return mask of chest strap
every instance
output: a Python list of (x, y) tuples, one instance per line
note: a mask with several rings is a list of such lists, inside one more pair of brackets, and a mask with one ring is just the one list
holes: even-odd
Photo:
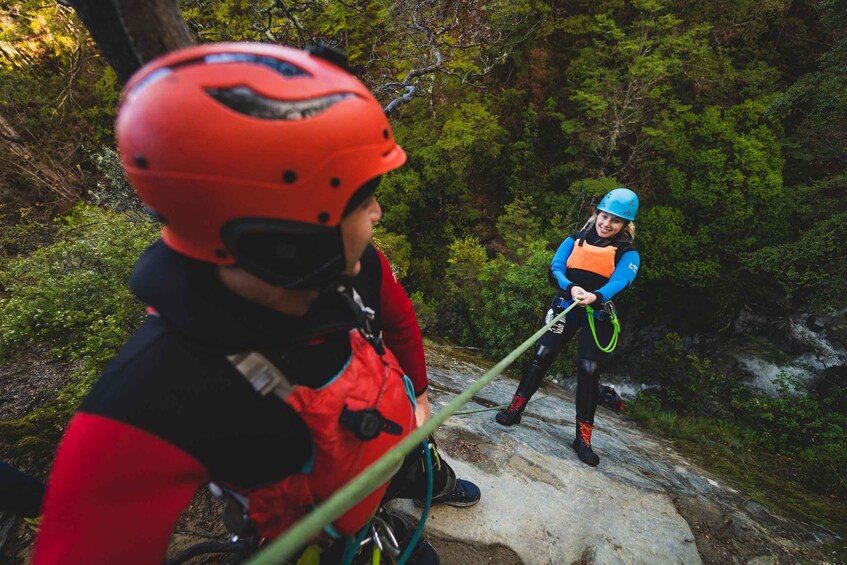
[(252, 351), (228, 356), (228, 359), (239, 373), (245, 378), (258, 393), (264, 396), (272, 393), (285, 402), (295, 387), (280, 369), (272, 363), (262, 354), (256, 351)]

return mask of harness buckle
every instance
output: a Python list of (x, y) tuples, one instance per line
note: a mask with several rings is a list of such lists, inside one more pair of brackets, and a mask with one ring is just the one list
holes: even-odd
[(392, 435), (402, 435), (402, 427), (397, 423), (385, 418), (376, 408), (368, 408), (361, 410), (352, 410), (345, 406), (339, 418), (339, 423), (351, 430), (356, 437), (363, 441), (368, 441), (376, 438), (382, 432)]
[(216, 483), (212, 482), (208, 486), (210, 491), (223, 505), (222, 515), (221, 517), (225, 526), (234, 538), (240, 538), (255, 535), (256, 531), (249, 517), (248, 510), (249, 505), (247, 497), (227, 488), (222, 487)]
[(355, 319), (357, 329), (362, 337), (371, 344), (380, 356), (385, 355), (385, 348), (380, 331), (379, 335), (373, 331), (371, 324), (375, 319), (376, 314), (373, 309), (365, 305), (360, 295), (354, 288), (350, 287), (351, 294), (347, 292), (348, 288), (342, 285), (337, 290), (346, 300), (351, 309)]

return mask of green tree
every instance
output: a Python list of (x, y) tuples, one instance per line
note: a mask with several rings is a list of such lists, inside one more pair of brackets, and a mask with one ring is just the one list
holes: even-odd
[(583, 152), (586, 160), (594, 164), (592, 169), (601, 176), (629, 177), (632, 168), (642, 164), (648, 154), (651, 125), (662, 112), (678, 111), (678, 84), (687, 82), (687, 75), (691, 69), (703, 67), (703, 58), (716, 56), (709, 50), (707, 26), (689, 26), (673, 14), (673, 3), (662, 0), (631, 0), (625, 3), (628, 10), (602, 12), (594, 15), (590, 28), (584, 32), (594, 39), (582, 49), (567, 69), (571, 85), (567, 91), (574, 113), (563, 125), (566, 133)]

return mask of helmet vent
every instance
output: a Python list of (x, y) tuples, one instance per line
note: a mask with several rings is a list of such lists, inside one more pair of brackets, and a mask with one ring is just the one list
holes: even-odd
[(276, 100), (268, 98), (245, 86), (237, 86), (230, 88), (209, 88), (205, 91), (214, 99), (235, 111), (248, 116), (262, 119), (296, 121), (310, 118), (319, 115), (340, 102), (355, 95), (348, 93), (340, 93), (307, 100), (291, 101)]
[(274, 58), (244, 53), (219, 53), (205, 56), (203, 61), (208, 64), (229, 63), (251, 63), (263, 65), (281, 74), (286, 77), (311, 76), (306, 71), (288, 62)]

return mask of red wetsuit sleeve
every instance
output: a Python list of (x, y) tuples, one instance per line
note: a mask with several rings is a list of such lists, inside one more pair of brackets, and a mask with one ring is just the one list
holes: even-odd
[(422, 337), (413, 306), (403, 287), (395, 277), (389, 263), (381, 251), (377, 250), (381, 262), (382, 280), (380, 290), (380, 302), (383, 338), (388, 349), (394, 354), (402, 368), (412, 382), (417, 397), (428, 389), (428, 381)]
[(119, 564), (124, 565), (162, 563), (176, 522), (200, 486), (209, 480), (206, 471), (198, 461), (175, 446), (142, 430), (102, 416), (79, 413), (72, 419), (61, 443), (48, 484), (40, 530), (35, 546), (33, 565)]

